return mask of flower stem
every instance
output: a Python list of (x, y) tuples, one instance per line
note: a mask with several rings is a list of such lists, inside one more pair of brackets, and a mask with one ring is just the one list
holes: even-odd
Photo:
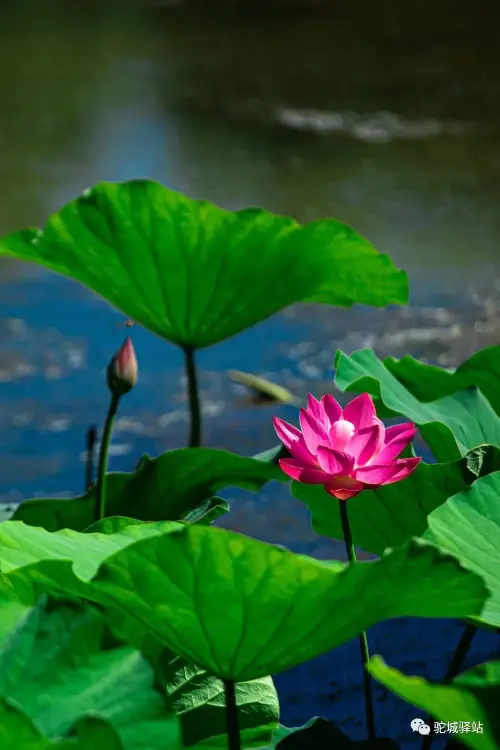
[[(374, 742), (376, 738), (373, 701), (371, 677), (367, 670), (367, 666), (369, 661), (369, 650), (366, 632), (364, 631), (358, 635), (363, 671), (363, 687), (364, 693), (366, 721), (369, 741)], [(348, 516), (346, 501), (339, 500), (340, 517), (345, 545), (348, 561), (351, 563), (356, 562), (356, 558)]]
[(110, 443), (115, 417), (120, 399), (120, 395), (112, 394), (108, 411), (105, 422), (101, 443), (99, 454), (98, 472), (96, 493), (95, 518), (96, 521), (102, 520), (105, 516), (106, 510), (106, 476)]
[[(443, 684), (448, 684), (458, 675), (477, 631), (477, 627), (467, 622), (460, 638), (443, 680)], [(422, 742), (421, 750), (429, 750), (432, 744), (435, 735), (431, 732), (429, 735), (425, 735)], [(432, 721), (431, 717), (427, 717), (424, 722), (431, 725)]]
[(225, 693), (226, 711), (226, 721), (227, 743), (228, 750), (241, 750), (241, 745), (237, 706), (236, 702), (235, 685), (234, 681), (230, 680), (223, 680)]
[(86, 436), (86, 449), (85, 476), (85, 483), (84, 492), (87, 493), (92, 485), (93, 480), (94, 458), (94, 453), (97, 436), (96, 428), (92, 424), (87, 431)]
[(197, 378), (197, 373), (194, 355), (194, 349), (190, 347), (184, 347), (185, 365), (187, 380), (187, 385), (189, 402), (191, 417), (190, 430), (189, 447), (199, 447), (201, 444), (201, 415), (200, 402)]

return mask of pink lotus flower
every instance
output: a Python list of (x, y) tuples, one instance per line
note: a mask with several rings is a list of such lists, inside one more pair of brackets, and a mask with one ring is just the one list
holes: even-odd
[(415, 470), (422, 458), (396, 458), (410, 443), (418, 431), (412, 422), (386, 428), (377, 416), (373, 400), (367, 393), (354, 398), (343, 410), (333, 396), (327, 394), (319, 401), (309, 393), (307, 409), (300, 409), (300, 430), (276, 417), (272, 420), (278, 437), (293, 457), (279, 460), (280, 468), (294, 480), (309, 484), (321, 484), (329, 494), (341, 500), (346, 500), (358, 494), (364, 489), (394, 483), (405, 478)]

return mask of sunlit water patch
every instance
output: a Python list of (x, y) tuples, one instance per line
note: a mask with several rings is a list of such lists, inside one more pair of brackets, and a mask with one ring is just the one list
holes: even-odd
[(421, 140), (441, 136), (457, 136), (470, 134), (478, 128), (474, 124), (456, 121), (448, 121), (431, 118), (410, 119), (392, 112), (384, 111), (363, 114), (349, 111), (330, 112), (311, 109), (302, 109), (279, 107), (273, 112), (274, 120), (279, 124), (291, 129), (324, 135), (335, 134), (345, 134), (368, 143), (388, 143), (395, 139)]

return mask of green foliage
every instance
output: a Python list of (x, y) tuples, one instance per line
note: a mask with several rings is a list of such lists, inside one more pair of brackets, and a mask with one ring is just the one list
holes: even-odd
[[(166, 740), (170, 748), (180, 748), (178, 723), (173, 713), (168, 712), (165, 698), (154, 687), (154, 671), (140, 652), (130, 646), (106, 644), (106, 629), (102, 615), (97, 609), (77, 603), (48, 603), (44, 599), (27, 612), (25, 617), (4, 641), (0, 650), (0, 696), (5, 702), (3, 708), (9, 723), (18, 724), (27, 737), (33, 736), (34, 747), (53, 746), (37, 736), (52, 740), (72, 735), (75, 725), (84, 718), (97, 716), (112, 727), (117, 749), (130, 750), (164, 748)], [(76, 746), (90, 747), (103, 732), (110, 733), (100, 726), (80, 728), (83, 738)], [(9, 712), (9, 706), (15, 706), (22, 714)]]
[[(464, 673), (448, 685), (431, 683), (420, 677), (409, 677), (385, 664), (381, 658), (371, 659), (369, 669), (372, 675), (389, 689), (413, 705), (418, 707), (429, 713), (438, 721), (459, 725), (453, 737), (474, 750), (497, 750), (500, 745), (500, 717), (498, 709), (500, 705), (500, 661), (491, 661)], [(478, 723), (482, 724), (482, 732), (471, 731), (473, 724), (477, 729)], [(462, 732), (460, 724), (469, 724)]]
[(0, 621), (0, 650), (5, 642), (10, 637), (11, 633), (26, 616), (30, 610), (30, 606), (24, 604), (4, 586), (1, 586), (0, 595), (0, 610), (1, 614)]
[[(227, 722), (233, 711), (226, 701), (225, 680), (234, 681), (241, 747), (268, 750), (394, 750), (395, 742), (381, 737), (355, 742), (319, 716), (293, 730), (279, 725), (279, 703), (271, 675), (290, 668), (342, 644), (384, 620), (402, 617), (455, 617), (489, 628), (500, 628), (500, 346), (479, 352), (453, 372), (408, 358), (379, 360), (371, 350), (337, 354), (335, 383), (341, 390), (370, 393), (381, 417), (400, 415), (416, 423), (438, 463), (421, 465), (407, 479), (368, 489), (347, 501), (349, 529), (341, 525), (338, 502), (320, 486), (292, 482), (292, 494), (309, 505), (314, 529), (320, 534), (353, 543), (382, 557), (373, 562), (324, 562), (211, 526), (230, 506), (215, 493), (232, 486), (256, 492), (269, 480), (287, 481), (278, 461), (291, 457), (281, 445), (251, 458), (212, 448), (176, 449), (155, 458), (143, 456), (134, 472), (105, 474), (108, 442), (103, 441), (99, 466), (107, 500), (105, 517), (96, 522), (96, 487), (79, 498), (26, 500), (0, 523), (0, 747), (4, 750), (182, 750), (221, 750), (228, 747)], [(407, 275), (347, 225), (331, 219), (305, 224), (255, 208), (232, 212), (181, 195), (147, 179), (116, 184), (100, 183), (51, 216), (43, 230), (26, 229), (1, 240), (0, 254), (34, 262), (83, 283), (140, 324), (189, 352), (222, 341), (296, 302), (376, 306), (407, 303)], [(494, 661), (443, 686), (407, 677), (373, 658), (370, 673), (396, 693), (443, 721), (483, 721), (484, 733), (463, 735), (462, 742), (480, 750), (499, 750), (500, 663)], [(232, 371), (232, 378), (252, 389), (256, 401), (299, 403), (292, 393), (256, 375)], [(187, 357), (193, 444), (201, 431), (194, 356)]]
[[(5, 699), (0, 699), (0, 745), (3, 750), (86, 750), (74, 740), (53, 741), (42, 735), (40, 731), (25, 714)], [(111, 750), (121, 750), (120, 746), (111, 745)]]
[(428, 529), (422, 537), (455, 555), (465, 567), (478, 573), (485, 582), (491, 593), (481, 618), (484, 623), (500, 628), (500, 472), (496, 472), (478, 480), (469, 488), (451, 497), (428, 517)]
[(133, 180), (120, 183), (101, 183), (86, 191), (51, 217), (41, 231), (25, 230), (5, 237), (0, 245), (0, 254), (37, 263), (74, 279), (96, 292), (135, 321), (157, 334), (179, 345), (198, 348), (213, 345), (263, 320), (295, 302), (312, 301), (347, 306), (357, 303), (373, 305), (406, 304), (408, 296), (407, 276), (348, 225), (330, 219), (301, 226), (295, 220), (258, 209), (230, 212), (206, 202), (193, 200), (150, 180)]
[[(0, 747), (4, 750), (94, 750), (101, 747), (111, 750), (124, 750), (124, 746), (110, 723), (100, 718), (94, 717), (87, 717), (80, 720), (76, 723), (72, 737), (52, 739), (44, 735), (38, 726), (21, 710), (8, 700), (0, 698)], [(174, 748), (180, 746), (173, 744)]]
[[(181, 724), (184, 747), (190, 747), (201, 742), (208, 741), (212, 744), (218, 742), (217, 737), (222, 738), (222, 747), (227, 741), (225, 736), (226, 724), (224, 687), (221, 680), (211, 675), (205, 670), (172, 654), (167, 650), (163, 650), (157, 662), (157, 669), (161, 683), (170, 699)], [(247, 739), (252, 742), (264, 744), (270, 741), (274, 730), (278, 727), (279, 717), (279, 706), (278, 697), (271, 677), (263, 677), (256, 680), (241, 682), (236, 686), (236, 700), (238, 707), (240, 729), (245, 732)]]
[[(145, 455), (134, 473), (110, 473), (107, 478), (107, 516), (118, 515), (132, 517), (146, 521), (169, 520), (180, 520), (198, 508), (193, 517), (199, 520), (200, 504), (206, 503), (209, 495), (228, 486), (238, 487), (253, 491), (259, 490), (264, 483), (272, 479), (283, 481), (287, 480), (274, 461), (274, 455), (249, 458), (222, 450), (207, 448), (191, 448), (167, 451), (154, 460)], [(40, 526), (50, 531), (66, 528), (81, 530), (88, 528), (94, 522), (95, 490), (95, 485), (86, 495), (69, 500), (38, 498), (26, 501), (19, 505), (12, 518), (33, 526)], [(210, 510), (210, 519), (225, 511), (225, 505), (223, 501)]]
[[(358, 563), (342, 569), (224, 530), (199, 525), (161, 524), (132, 525), (113, 535), (85, 534), (63, 530), (54, 534), (33, 527), (28, 529), (18, 522), (5, 522), (0, 528), (0, 569), (11, 587), (25, 596), (48, 590), (86, 598), (108, 607), (115, 607), (137, 621), (168, 648), (219, 677), (243, 682), (285, 670), (334, 648), (379, 621), (400, 616), (449, 617), (480, 616), (488, 593), (480, 577), (466, 571), (455, 558), (426, 543), (411, 542), (373, 563)], [(454, 597), (442, 597), (444, 591), (454, 590)], [(428, 591), (426, 598), (419, 595), (422, 590)]]
[(488, 444), (500, 446), (500, 420), (489, 402), (480, 390), (473, 387), (467, 390), (454, 391), (440, 399), (421, 401), (401, 382), (397, 379), (383, 362), (378, 359), (371, 350), (366, 349), (356, 352), (350, 356), (338, 351), (335, 360), (336, 373), (335, 384), (342, 390), (369, 393), (386, 407), (391, 415), (403, 415), (418, 425), (424, 438), (438, 461), (454, 461), (479, 445)]
[[(225, 705), (222, 682), (191, 662), (182, 659), (166, 648), (151, 631), (145, 630), (142, 623), (114, 608), (106, 611), (107, 621), (115, 635), (121, 640), (130, 643), (142, 652), (155, 669), (156, 678), (168, 697), (171, 706), (178, 716), (182, 732), (183, 744), (186, 748), (204, 741), (216, 742), (218, 737), (225, 737)], [(263, 743), (269, 741), (279, 719), (279, 706), (277, 694), (271, 677), (264, 677), (257, 680), (239, 683), (236, 687), (236, 698), (239, 711), (239, 723), (249, 741)], [(91, 527), (90, 531), (111, 535), (123, 530), (137, 538), (143, 537), (153, 525), (131, 519), (114, 517), (105, 519)], [(162, 524), (164, 528), (169, 528), (169, 524)], [(131, 526), (143, 526), (132, 530)], [(157, 528), (162, 528), (160, 523)]]
[(419, 361), (410, 356), (406, 356), (398, 360), (390, 356), (384, 360), (384, 366), (420, 401), (433, 401), (458, 391), (473, 387), (478, 387), (486, 397), (498, 415), (500, 415), (500, 373), (498, 364), (500, 360), (500, 346), (492, 346), (479, 351), (461, 365), (454, 371), (445, 370)]
[[(500, 470), (500, 449), (492, 446), (482, 446), (473, 450), (457, 461), (447, 463), (431, 464), (421, 463), (415, 472), (403, 481), (365, 491), (349, 501), (349, 520), (354, 539), (359, 546), (366, 551), (381, 554), (386, 548), (399, 546), (414, 536), (422, 536), (428, 527), (428, 517), (435, 509), (444, 504), (451, 496), (468, 488), (481, 476)], [(311, 513), (312, 525), (317, 533), (335, 539), (343, 539), (339, 512), (335, 500), (327, 495), (322, 486), (304, 484), (294, 481), (291, 486), (292, 494), (306, 503)]]

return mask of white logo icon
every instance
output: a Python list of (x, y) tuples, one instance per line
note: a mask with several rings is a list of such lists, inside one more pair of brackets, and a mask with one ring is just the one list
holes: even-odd
[(416, 718), (411, 721), (410, 726), (413, 732), (417, 732), (421, 735), (429, 735), (431, 730), (430, 726), (426, 724), (421, 718)]

